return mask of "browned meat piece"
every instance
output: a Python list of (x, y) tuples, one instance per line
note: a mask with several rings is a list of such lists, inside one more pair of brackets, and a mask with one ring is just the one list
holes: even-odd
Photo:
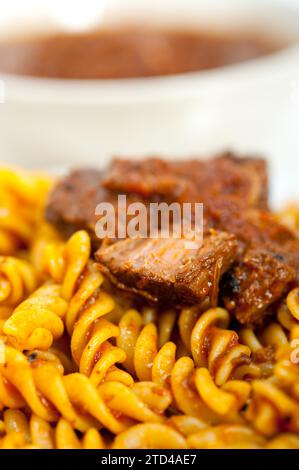
[(235, 234), (241, 244), (244, 248), (262, 246), (270, 250), (283, 254), (284, 252), (288, 253), (291, 244), (295, 243), (298, 249), (298, 241), (293, 232), (283, 225), (279, 223), (274, 215), (267, 211), (252, 208), (244, 209), (230, 200), (214, 201), (205, 204), (205, 216), (210, 227), (220, 230), (224, 230), (231, 233)]
[(97, 202), (107, 199), (109, 193), (101, 186), (102, 172), (92, 169), (83, 169), (74, 171), (60, 181), (58, 183), (50, 195), (46, 209), (46, 219), (51, 223), (55, 225), (59, 230), (67, 235), (78, 229), (85, 229), (89, 231), (94, 228), (94, 215)]
[[(114, 205), (116, 217), (117, 217), (117, 194), (107, 190), (101, 185), (102, 175), (100, 171), (92, 169), (79, 169), (72, 172), (58, 183), (51, 193), (47, 204), (45, 216), (48, 221), (57, 227), (59, 231), (68, 236), (78, 229), (84, 229), (88, 231), (96, 248), (100, 245), (101, 241), (96, 237), (95, 230), (95, 226), (98, 218), (95, 214), (95, 210), (97, 205), (102, 202), (108, 202)], [(127, 204), (138, 201), (141, 201), (141, 197), (131, 193), (127, 198)]]
[(234, 266), (231, 270), (224, 275), (222, 281), (222, 294), (225, 307), (234, 314), (240, 323), (248, 325), (252, 324), (257, 325), (262, 322), (264, 318), (264, 314), (268, 307), (281, 297), (286, 291), (291, 282), (294, 281), (296, 273), (293, 268), (281, 260), (280, 255), (271, 254), (259, 249), (252, 249), (247, 251), (242, 261)]
[[(267, 181), (265, 165), (263, 161), (256, 159), (240, 159), (228, 154), (207, 162), (201, 161), (172, 162), (167, 164), (156, 159), (148, 159), (145, 163), (116, 160), (104, 181), (105, 186), (115, 190), (134, 191), (149, 195), (159, 192), (170, 199), (187, 200), (193, 199), (203, 201), (205, 208), (205, 219), (209, 226), (235, 234), (239, 241), (239, 259), (234, 268), (238, 274), (237, 279), (245, 279), (239, 294), (231, 292), (225, 302), (230, 311), (243, 323), (257, 323), (262, 321), (265, 312), (271, 304), (281, 296), (294, 278), (294, 263), (299, 256), (298, 242), (290, 231), (279, 224), (271, 214), (258, 208), (267, 206)], [(252, 247), (260, 249), (264, 265), (257, 267), (254, 262), (250, 262), (252, 254), (246, 252)], [(185, 195), (183, 182), (189, 180), (189, 191)], [(180, 192), (170, 196), (173, 187)], [(178, 184), (173, 183), (173, 173), (177, 178)], [(276, 259), (285, 256), (284, 264)], [(272, 277), (277, 279), (277, 284), (272, 282)], [(291, 260), (289, 254), (290, 250), (292, 253)], [(236, 278), (235, 273), (230, 274)]]
[(218, 296), (218, 286), (221, 275), (229, 269), (235, 259), (237, 250), (237, 242), (235, 237), (222, 232), (212, 231), (209, 236), (205, 238), (202, 246), (198, 245), (196, 249), (187, 247), (185, 239), (172, 238), (168, 239), (128, 239), (118, 242), (112, 246), (102, 247), (95, 254), (100, 270), (108, 276), (112, 282), (122, 289), (131, 291), (141, 295), (152, 301), (174, 305), (200, 302), (208, 296), (212, 304), (216, 304)]
[(264, 160), (257, 158), (241, 158), (229, 153), (210, 160), (201, 161), (199, 160), (182, 161), (177, 163), (173, 162), (172, 166), (178, 174), (192, 180), (200, 197), (200, 202), (206, 203), (217, 200), (223, 201), (223, 199), (233, 201), (241, 207), (252, 207), (267, 208), (268, 204), (268, 187), (267, 168)]
[[(144, 161), (115, 161), (105, 175), (95, 170), (77, 170), (60, 182), (51, 194), (47, 210), (47, 218), (59, 228), (68, 233), (79, 228), (86, 228), (90, 233), (97, 248), (101, 242), (96, 239), (94, 231), (96, 221), (95, 208), (101, 201), (116, 203), (118, 194), (127, 193), (128, 202), (141, 201), (147, 204), (152, 201), (204, 202), (205, 230), (210, 228), (234, 234), (238, 241), (237, 258), (229, 276), (222, 285), (220, 296), (229, 310), (236, 316), (241, 323), (252, 324), (259, 323), (273, 303), (280, 298), (294, 279), (299, 283), (299, 241), (291, 231), (279, 224), (271, 213), (260, 208), (267, 206), (267, 181), (265, 165), (261, 160), (248, 158), (240, 159), (229, 154), (226, 154), (213, 160), (205, 161), (194, 160), (174, 162), (167, 162), (157, 159), (148, 159)], [(171, 292), (180, 292), (180, 302), (182, 299), (188, 273), (184, 272), (184, 283), (179, 287), (180, 272), (174, 281), (175, 289), (165, 289), (165, 284), (157, 282), (154, 275), (146, 283), (154, 288), (144, 289), (139, 284), (137, 288), (139, 292), (143, 290), (149, 295), (164, 298)], [(139, 279), (135, 272), (130, 276), (128, 265), (126, 265), (125, 276), (120, 269), (115, 273), (110, 268), (111, 260), (109, 260), (109, 275), (131, 288)], [(192, 282), (198, 265), (192, 261), (186, 264), (190, 272)], [(191, 300), (192, 289), (189, 285), (184, 298)], [(134, 248), (136, 240), (127, 242), (128, 246)], [(142, 263), (141, 253), (138, 252), (140, 266)], [(125, 260), (126, 253), (122, 252), (122, 260)], [(143, 239), (142, 246), (148, 246)], [(156, 245), (157, 252), (162, 245)]]
[(221, 291), (226, 306), (237, 318), (241, 323), (250, 324), (257, 324), (261, 322), (267, 309), (286, 292), (292, 281), (299, 280), (299, 241), (290, 230), (279, 223), (271, 213), (257, 209), (241, 210), (234, 204), (223, 201), (206, 208), (206, 215), (210, 223), (214, 228), (228, 231), (236, 236), (239, 242), (239, 252), (238, 259), (231, 271), (224, 276)]
[(156, 194), (172, 200), (176, 200), (183, 195), (187, 196), (187, 192), (190, 185), (190, 181), (184, 177), (180, 177), (172, 168), (171, 162), (157, 158), (151, 158), (144, 160), (133, 160), (115, 159), (112, 163), (103, 181), (103, 186), (110, 190), (123, 194), (134, 193), (138, 194), (143, 197), (153, 198)]
[(173, 200), (181, 202), (201, 202), (205, 203), (224, 198), (234, 201), (243, 207), (256, 207), (267, 208), (268, 189), (266, 164), (263, 160), (254, 158), (240, 158), (230, 154), (224, 154), (223, 156), (210, 160), (167, 161), (156, 158), (141, 160), (114, 160), (103, 181), (105, 187), (116, 192), (125, 193), (134, 192), (146, 197), (152, 197), (158, 194), (169, 200)]
[(94, 169), (81, 169), (74, 171), (59, 182), (50, 195), (46, 210), (46, 216), (47, 220), (57, 226), (59, 230), (68, 235), (77, 229), (83, 228), (89, 231), (93, 238), (96, 220), (95, 209), (100, 202), (110, 202), (116, 206), (117, 194), (127, 193), (128, 197), (128, 203), (142, 200), (147, 204), (152, 201), (202, 202), (206, 204), (211, 201), (222, 200), (226, 195), (229, 201), (233, 198), (243, 206), (250, 205), (266, 205), (267, 191), (265, 165), (261, 160), (253, 159), (240, 159), (227, 155), (213, 160), (205, 161), (168, 162), (157, 159), (148, 159), (143, 162), (125, 161), (116, 160), (103, 180), (103, 173)]

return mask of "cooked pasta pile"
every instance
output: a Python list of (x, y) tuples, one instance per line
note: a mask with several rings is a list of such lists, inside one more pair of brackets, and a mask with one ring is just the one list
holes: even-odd
[[(292, 290), (277, 308), (276, 316), (261, 332), (232, 325), (228, 312), (222, 308), (211, 308), (206, 303), (179, 311), (171, 310), (159, 312), (148, 306), (136, 309), (129, 298), (118, 296), (92, 263), (89, 234), (79, 230), (65, 242), (42, 218), (44, 202), (52, 183), (50, 178), (6, 170), (0, 170), (0, 447), (17, 449), (112, 448), (179, 448), (299, 448), (299, 369), (296, 353), (299, 343), (299, 289)], [(299, 212), (293, 209), (286, 214), (288, 221), (296, 230)]]

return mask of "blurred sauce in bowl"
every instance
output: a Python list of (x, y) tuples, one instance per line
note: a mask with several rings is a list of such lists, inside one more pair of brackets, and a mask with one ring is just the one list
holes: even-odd
[(243, 62), (265, 56), (278, 51), (287, 45), (281, 38), (273, 37), (264, 37), (259, 33), (253, 33), (201, 32), (197, 30), (164, 30), (160, 29), (135, 27), (128, 29), (116, 29), (78, 33), (62, 33), (38, 37), (20, 38), (13, 40), (0, 42), (0, 73), (5, 73), (38, 77), (69, 79), (107, 79), (149, 77), (171, 75), (207, 70)]

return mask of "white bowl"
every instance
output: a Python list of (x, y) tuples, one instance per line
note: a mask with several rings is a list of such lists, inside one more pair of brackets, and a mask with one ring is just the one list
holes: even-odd
[[(230, 148), (241, 152), (262, 154), (269, 157), (276, 180), (276, 197), (294, 197), (299, 190), (295, 173), (298, 169), (295, 163), (299, 139), (297, 126), (299, 115), (299, 9), (292, 10), (274, 1), (242, 0), (166, 0), (118, 1), (110, 0), (103, 20), (108, 24), (115, 22), (116, 17), (124, 22), (135, 20), (171, 25), (207, 27), (214, 26), (256, 29), (262, 28), (295, 40), (293, 45), (271, 56), (249, 62), (211, 71), (185, 74), (170, 77), (117, 80), (64, 81), (1, 75), (5, 85), (5, 103), (0, 105), (0, 142), (1, 160), (31, 167), (91, 165), (103, 165), (112, 154), (137, 156), (157, 153), (162, 155), (183, 156), (198, 154), (207, 154)], [(50, 19), (42, 15), (32, 23), (28, 20), (22, 24), (24, 31), (40, 28), (42, 24), (50, 24)], [(2, 29), (2, 35), (15, 32), (15, 23), (6, 22)], [(289, 172), (295, 181), (278, 179), (284, 169), (288, 169), (295, 168)]]

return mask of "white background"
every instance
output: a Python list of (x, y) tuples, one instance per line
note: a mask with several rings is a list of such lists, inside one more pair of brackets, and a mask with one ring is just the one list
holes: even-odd
[[(55, 20), (60, 21), (65, 24), (67, 21), (70, 27), (86, 26), (94, 23), (100, 20), (105, 4), (109, 4), (109, 0), (0, 0), (0, 23), (5, 22), (11, 18), (18, 18), (21, 20), (27, 17), (40, 17), (41, 12)], [(288, 4), (299, 7), (299, 0), (260, 0), (260, 4), (265, 3), (274, 2)], [(163, 0), (152, 0), (153, 8), (157, 7), (165, 1)], [(210, 4), (216, 4), (225, 3), (225, 0), (210, 0)], [(127, 0), (119, 0), (121, 4)], [(241, 4), (243, 0), (239, 0)], [(185, 2), (182, 0), (182, 4)]]

